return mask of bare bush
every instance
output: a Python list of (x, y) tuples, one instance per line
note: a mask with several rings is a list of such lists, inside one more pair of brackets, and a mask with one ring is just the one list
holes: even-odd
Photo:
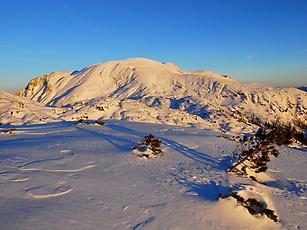
[(103, 120), (99, 119), (98, 119), (94, 122), (97, 124), (102, 126), (106, 124), (105, 123)]
[(277, 123), (269, 126), (260, 128), (254, 136), (246, 137), (248, 136), (238, 137), (239, 144), (238, 148), (239, 152), (234, 152), (234, 157), (236, 158), (236, 162), (227, 170), (230, 171), (235, 171), (242, 174), (247, 174), (246, 170), (247, 168), (256, 173), (265, 172), (268, 167), (268, 163), (272, 157), (276, 157), (280, 154), (276, 146), (288, 145), (292, 143), (296, 140), (304, 139), (303, 134), (292, 127), (288, 126), (278, 126)]
[(8, 129), (4, 129), (0, 130), (0, 133), (9, 134), (11, 135), (15, 133), (13, 132), (17, 130), (14, 128), (10, 128)]
[(254, 198), (249, 198), (245, 199), (236, 192), (233, 192), (227, 195), (220, 194), (220, 198), (225, 199), (231, 197), (233, 197), (237, 202), (239, 204), (248, 210), (250, 214), (255, 216), (260, 215), (265, 215), (269, 218), (273, 220), (274, 222), (278, 222), (279, 220), (278, 216), (275, 214), (274, 210), (269, 209), (268, 210), (267, 205), (265, 202), (261, 202)]

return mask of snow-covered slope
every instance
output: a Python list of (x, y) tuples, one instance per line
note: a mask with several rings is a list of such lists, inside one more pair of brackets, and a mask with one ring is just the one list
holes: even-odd
[(71, 109), (63, 114), (63, 118), (71, 118), (76, 114), (94, 119), (99, 117), (151, 122), (155, 123), (178, 124), (182, 125), (197, 124), (228, 130), (242, 129), (252, 117), (258, 117), (265, 121), (279, 120), (286, 123), (297, 119), (305, 120), (307, 112), (307, 93), (294, 88), (276, 88), (259, 84), (243, 84), (229, 77), (205, 71), (184, 71), (172, 63), (162, 63), (147, 59), (134, 58), (125, 60), (94, 64), (80, 71), (68, 72), (56, 72), (33, 79), (28, 84), (18, 95), (23, 96), (50, 106), (64, 106)]
[(0, 124), (11, 124), (18, 125), (28, 123), (46, 123), (59, 120), (59, 114), (63, 113), (63, 109), (57, 108), (51, 108), (45, 107), (42, 103), (32, 101), (26, 98), (22, 98), (8, 93), (0, 92)]
[[(107, 121), (105, 126), (93, 125), (76, 125), (72, 122), (62, 122), (39, 125), (18, 126), (13, 136), (0, 135), (0, 228), (5, 230), (22, 229), (26, 230), (47, 229), (86, 229), (90, 230), (103, 229), (113, 230), (142, 229), (162, 230), (175, 229), (211, 230), (216, 229), (240, 230), (251, 229), (259, 230), (276, 229), (307, 229), (306, 214), (306, 183), (307, 179), (306, 166), (307, 155), (303, 150), (285, 147), (280, 150), (280, 156), (270, 162), (268, 175), (271, 179), (265, 184), (257, 183), (250, 179), (237, 176), (226, 172), (233, 159), (232, 152), (236, 147), (237, 143), (221, 137), (219, 133), (201, 129), (120, 121)], [(241, 191), (241, 195), (264, 201), (269, 208), (274, 210), (282, 222), (274, 222), (265, 216), (253, 216), (232, 198), (218, 200), (218, 194), (227, 192), (229, 188)], [(164, 156), (147, 160), (133, 155), (131, 149), (139, 140), (150, 133), (162, 139)]]

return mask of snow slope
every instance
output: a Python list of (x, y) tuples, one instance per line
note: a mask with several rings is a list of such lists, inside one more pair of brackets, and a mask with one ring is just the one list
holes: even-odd
[[(269, 175), (270, 179), (265, 186), (246, 178), (241, 178), (224, 171), (231, 163), (231, 153), (236, 147), (236, 143), (222, 137), (220, 133), (202, 129), (163, 125), (109, 120), (105, 126), (93, 125), (76, 125), (72, 122), (59, 122), (22, 126), (16, 126), (15, 135), (0, 135), (0, 227), (7, 230), (16, 229), (141, 229), (301, 229), (307, 229), (306, 214), (306, 165), (307, 156), (303, 149), (282, 148), (280, 156), (271, 162)], [(226, 192), (228, 188), (241, 191), (242, 195), (254, 197), (265, 201), (270, 209), (274, 209), (282, 221), (277, 224), (266, 217), (255, 217), (250, 215), (247, 210), (237, 204), (233, 199), (217, 200), (218, 192)], [(164, 156), (147, 160), (131, 155), (131, 147), (149, 132), (162, 139)]]
[(4, 92), (0, 92), (0, 124), (13, 124), (17, 125), (29, 123), (46, 123), (54, 121), (59, 121), (59, 114), (63, 113), (63, 109), (57, 108), (49, 108), (40, 103), (29, 100), (29, 99), (16, 96)]
[(147, 59), (139, 58), (131, 59), (94, 64), (80, 71), (68, 72), (56, 72), (33, 79), (28, 84), (18, 95), (53, 106), (69, 108), (62, 116), (63, 119), (75, 118), (74, 114), (81, 116), (86, 116), (91, 119), (102, 117), (106, 119), (122, 119), (163, 124), (194, 125), (227, 131), (249, 131), (251, 117), (259, 117), (263, 122), (277, 120), (286, 123), (298, 120), (303, 121), (307, 119), (307, 93), (294, 88), (275, 88), (270, 86), (253, 83), (249, 84), (241, 83), (231, 78), (207, 71), (184, 71), (172, 63), (162, 63)]

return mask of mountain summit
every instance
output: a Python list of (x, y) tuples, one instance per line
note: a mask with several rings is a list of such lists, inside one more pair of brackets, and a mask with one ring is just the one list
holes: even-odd
[(254, 83), (241, 83), (232, 78), (207, 71), (186, 71), (171, 63), (164, 63), (142, 58), (130, 58), (132, 59), (105, 62), (88, 66), (80, 71), (68, 72), (54, 72), (32, 79), (29, 83), (18, 95), (43, 103), (48, 106), (68, 108), (61, 116), (65, 119), (75, 119), (83, 116), (93, 120), (101, 117), (105, 119), (123, 119), (147, 122), (186, 125), (196, 124), (216, 129), (229, 130), (244, 130), (250, 122), (271, 122), (275, 120), (285, 123), (301, 122), (306, 120), (307, 108), (307, 96), (305, 92), (294, 88), (280, 88)]
[(219, 75), (205, 71), (200, 71), (194, 72), (182, 70), (173, 63), (162, 63), (147, 59), (141, 58), (132, 58), (127, 60), (117, 61), (113, 61), (91, 65), (80, 71), (68, 72), (54, 72), (50, 74), (46, 74), (40, 77), (32, 79), (24, 90), (18, 94), (50, 105), (61, 106), (91, 99), (100, 96), (104, 96), (119, 98), (123, 99), (128, 98), (143, 97), (149, 94), (159, 95), (164, 94), (173, 95), (173, 91), (183, 91), (183, 87), (187, 86), (191, 86), (195, 83), (200, 86), (209, 81), (225, 78)]

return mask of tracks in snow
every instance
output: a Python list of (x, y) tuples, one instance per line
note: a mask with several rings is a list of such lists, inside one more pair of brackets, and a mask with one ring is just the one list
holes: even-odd
[[(47, 142), (43, 152), (35, 151), (36, 158), (29, 159), (25, 155), (24, 157), (6, 156), (8, 157), (0, 161), (0, 185), (4, 185), (7, 186), (15, 184), (24, 187), (21, 191), (25, 192), (28, 198), (35, 199), (47, 199), (54, 198), (66, 195), (72, 192), (75, 189), (69, 185), (70, 181), (68, 179), (75, 175), (79, 176), (82, 172), (96, 167), (95, 162), (84, 161), (78, 154), (74, 154), (72, 150), (66, 147), (61, 149), (61, 144), (52, 145), (53, 137), (57, 137), (68, 132), (76, 131), (76, 127), (68, 127), (64, 125), (59, 127), (47, 127), (43, 129), (36, 129), (31, 127), (23, 128), (20, 134), (23, 141), (32, 141), (34, 136), (46, 136), (50, 135), (50, 141)], [(57, 175), (51, 182), (46, 184), (44, 177), (48, 177), (48, 173), (52, 173)], [(59, 186), (59, 184), (63, 184), (64, 182), (65, 186)], [(39, 145), (42, 143), (36, 143)]]

